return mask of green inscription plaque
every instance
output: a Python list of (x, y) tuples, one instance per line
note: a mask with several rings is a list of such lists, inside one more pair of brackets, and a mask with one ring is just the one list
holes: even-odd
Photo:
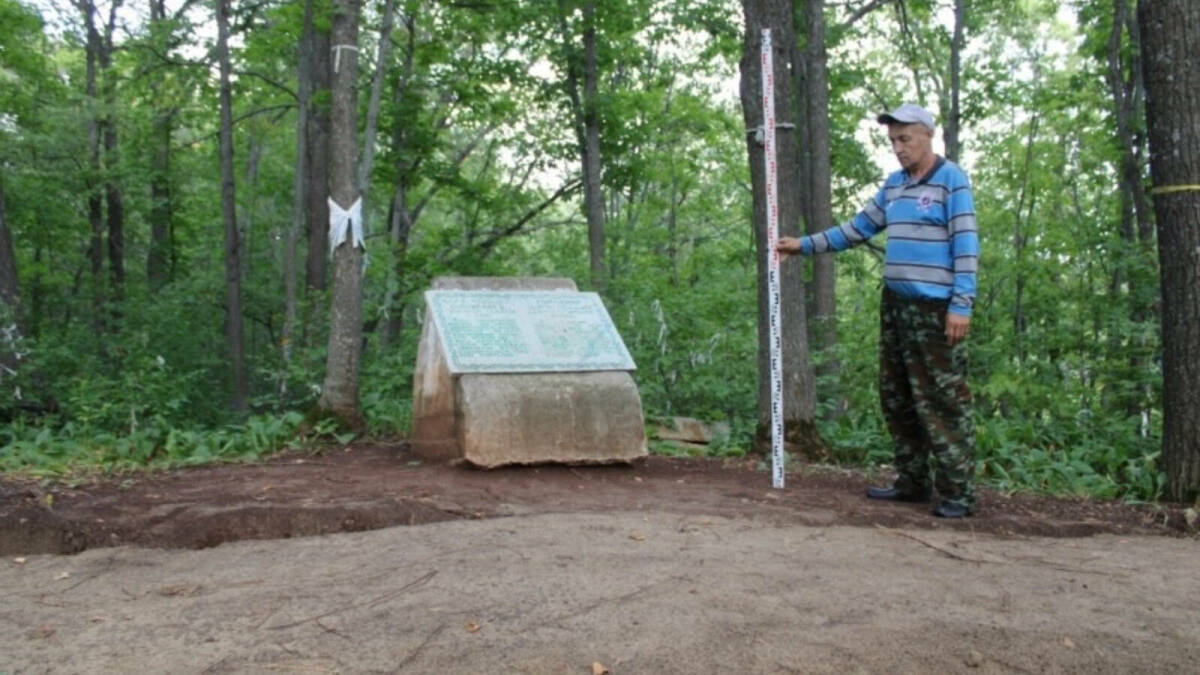
[(432, 290), (426, 292), (426, 299), (439, 333), (450, 371), (454, 374), (488, 372), (551, 372), (607, 370), (636, 370), (635, 364), (597, 293), (566, 291), (474, 291)]

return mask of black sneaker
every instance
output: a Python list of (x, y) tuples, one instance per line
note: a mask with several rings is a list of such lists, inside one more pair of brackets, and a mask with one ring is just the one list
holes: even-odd
[(930, 501), (932, 494), (931, 490), (903, 491), (893, 486), (894, 487), (868, 487), (866, 493), (867, 497), (871, 499), (891, 501), (910, 502), (918, 503)]
[(933, 515), (944, 518), (961, 518), (967, 516), (973, 515), (974, 510), (960, 501), (951, 499), (948, 499), (943, 501), (932, 510)]

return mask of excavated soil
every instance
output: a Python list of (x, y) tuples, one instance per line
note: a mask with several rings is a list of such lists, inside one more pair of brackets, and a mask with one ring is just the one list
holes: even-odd
[(284, 455), (260, 464), (215, 466), (112, 478), (69, 487), (8, 480), (0, 488), (0, 674), (83, 673), (603, 673), (1193, 673), (1200, 660), (1200, 542), (1186, 532), (1179, 509), (982, 492), (979, 515), (952, 523), (931, 517), (928, 505), (887, 504), (865, 500), (866, 475), (811, 466), (791, 470), (787, 490), (773, 490), (753, 459), (734, 463), (653, 457), (631, 466), (583, 467), (541, 466), (490, 471), (421, 462), (399, 446), (350, 447), (315, 455)]
[(756, 460), (726, 461), (654, 457), (629, 465), (577, 467), (535, 466), (482, 471), (466, 466), (424, 462), (410, 455), (405, 444), (390, 446), (355, 446), (314, 455), (285, 454), (254, 465), (219, 465), (111, 478), (70, 487), (0, 479), (0, 555), (47, 553), (70, 554), (92, 548), (127, 545), (161, 548), (204, 548), (238, 540), (286, 538), (448, 521), (546, 513), (601, 513), (623, 510), (750, 518), (778, 523), (956, 530), (1012, 536), (1080, 537), (1099, 534), (1178, 535), (1187, 530), (1179, 508), (981, 491), (978, 515), (956, 522), (931, 518), (928, 505), (879, 503), (862, 496), (869, 480), (862, 473), (822, 467), (791, 469), (786, 490), (771, 490), (769, 474), (754, 468)]

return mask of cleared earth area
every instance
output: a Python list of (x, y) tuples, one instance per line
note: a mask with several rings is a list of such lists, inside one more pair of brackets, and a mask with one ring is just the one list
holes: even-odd
[(958, 522), (937, 521), (925, 506), (872, 503), (861, 496), (868, 479), (854, 472), (794, 469), (787, 491), (770, 491), (768, 476), (748, 465), (659, 458), (621, 467), (536, 467), (486, 472), (418, 462), (397, 446), (330, 451), (318, 456), (284, 456), (260, 465), (208, 467), (56, 488), (21, 482), (0, 483), (0, 672), (590, 673), (597, 662), (614, 673), (777, 672), (1193, 672), (1200, 661), (1200, 542), (1185, 533), (1178, 510), (984, 492), (980, 516)]

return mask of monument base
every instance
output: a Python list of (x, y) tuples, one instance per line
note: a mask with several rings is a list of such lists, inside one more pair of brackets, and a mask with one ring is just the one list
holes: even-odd
[(627, 462), (647, 455), (643, 416), (637, 387), (629, 373), (616, 371), (594, 372), (518, 374), (465, 374), (458, 378), (456, 386), (458, 436), (463, 458), (477, 466), (491, 468), (505, 465), (546, 463), (595, 464)]
[[(637, 387), (631, 374), (625, 370), (561, 371), (526, 373), (451, 373), (433, 311), (427, 306), (414, 376), (412, 452), (426, 459), (442, 461), (464, 459), (480, 467), (544, 463), (599, 464), (627, 462), (647, 455), (643, 415)], [(574, 294), (576, 285), (568, 279), (516, 278), (437, 278), (433, 290), (554, 290)]]

